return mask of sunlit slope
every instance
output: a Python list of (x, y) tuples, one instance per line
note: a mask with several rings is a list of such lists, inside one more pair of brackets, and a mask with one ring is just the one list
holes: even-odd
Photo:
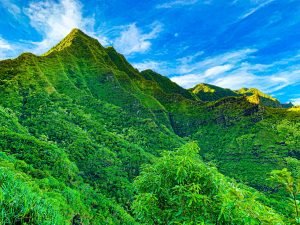
[[(249, 101), (255, 103), (255, 104), (259, 104), (270, 107), (278, 108), (282, 108), (282, 106), (279, 101), (275, 98), (271, 97), (270, 95), (266, 94), (255, 88), (243, 88), (235, 91), (228, 89), (209, 84), (201, 83), (190, 89), (189, 90), (191, 93), (195, 95), (197, 99), (204, 101), (216, 101), (223, 98), (228, 97), (230, 97), (247, 96)], [(292, 105), (286, 104), (282, 104), (287, 108), (294, 106)]]
[(189, 90), (191, 93), (197, 96), (197, 98), (203, 101), (215, 101), (225, 97), (229, 97), (240, 96), (237, 93), (229, 89), (225, 89), (220, 87), (208, 84), (202, 83), (201, 83), (190, 89)]

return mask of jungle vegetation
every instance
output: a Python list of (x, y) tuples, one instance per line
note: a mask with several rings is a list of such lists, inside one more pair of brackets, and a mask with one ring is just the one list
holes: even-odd
[(75, 28), (67, 37), (42, 56), (25, 53), (16, 58), (0, 61), (0, 224), (6, 225), (15, 224), (49, 225), (112, 224), (132, 225), (137, 224), (183, 224), (188, 225), (233, 224), (300, 224), (300, 108), (290, 105), (283, 105), (276, 99), (256, 89), (229, 90), (207, 84), (199, 84), (194, 88), (186, 90), (167, 78), (151, 70), (139, 71), (130, 65), (125, 58), (112, 47), (105, 48), (95, 39)]

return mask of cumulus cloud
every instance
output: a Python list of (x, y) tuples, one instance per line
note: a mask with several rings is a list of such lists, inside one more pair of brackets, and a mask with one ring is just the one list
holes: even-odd
[(151, 26), (151, 31), (147, 33), (144, 32), (140, 29), (139, 29), (135, 23), (129, 25), (124, 27), (123, 30), (118, 38), (114, 41), (114, 45), (116, 49), (122, 53), (122, 54), (129, 55), (133, 53), (143, 53), (150, 49), (151, 45), (151, 40), (156, 38), (161, 31), (162, 31), (162, 25), (159, 23), (153, 23)]
[(39, 54), (45, 52), (63, 38), (74, 28), (78, 28), (88, 32), (93, 30), (94, 23), (94, 19), (89, 17), (85, 18), (82, 14), (82, 6), (80, 2), (76, 0), (60, 0), (57, 2), (53, 0), (44, 0), (46, 1), (31, 2), (25, 10), (25, 14), (29, 17), (31, 26), (41, 33), (43, 37), (43, 41), (32, 43), (37, 46), (34, 50), (34, 52)]

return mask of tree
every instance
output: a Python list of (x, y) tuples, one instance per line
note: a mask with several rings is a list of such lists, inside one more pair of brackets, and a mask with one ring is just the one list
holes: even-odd
[(285, 168), (281, 170), (273, 170), (271, 173), (270, 180), (272, 181), (280, 187), (284, 189), (287, 194), (289, 195), (289, 199), (294, 210), (295, 218), (296, 223), (300, 224), (299, 200), (300, 194), (300, 178), (299, 176), (295, 177), (292, 176), (292, 172), (291, 172), (286, 168)]
[(145, 165), (142, 169), (141, 175), (137, 177), (134, 183), (137, 191), (133, 205), (133, 210), (138, 220), (143, 223), (151, 225), (170, 224), (187, 224), (191, 225), (205, 224), (207, 225), (214, 224), (283, 224), (281, 218), (269, 208), (256, 201), (254, 195), (249, 191), (244, 190), (238, 187), (239, 185), (220, 174), (216, 168), (207, 166), (199, 157), (199, 146), (195, 143), (189, 143), (174, 152), (165, 152), (151, 165)]

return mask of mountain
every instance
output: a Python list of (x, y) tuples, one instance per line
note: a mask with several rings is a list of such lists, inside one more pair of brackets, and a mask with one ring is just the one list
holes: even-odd
[(280, 105), (284, 108), (290, 108), (294, 107), (293, 103), (291, 102), (287, 103), (283, 103)]
[(227, 97), (232, 97), (239, 96), (239, 94), (229, 89), (225, 89), (220, 87), (208, 84), (201, 83), (201, 84), (196, 85), (194, 88), (190, 89), (190, 92), (197, 96), (200, 100), (205, 101), (214, 101)]
[(237, 91), (236, 92), (243, 95), (249, 96), (248, 98), (251, 102), (264, 105), (266, 106), (273, 107), (281, 108), (282, 106), (278, 100), (264, 93), (257, 89), (253, 88), (247, 89), (249, 88), (243, 88)]
[(288, 108), (292, 107), (294, 105), (288, 104), (282, 104), (276, 99), (266, 94), (255, 88), (243, 88), (239, 90), (235, 91), (228, 89), (223, 88), (213, 85), (201, 83), (188, 90), (197, 97), (195, 98), (198, 99), (202, 101), (216, 101), (223, 98), (228, 97), (248, 96), (247, 99), (251, 102), (255, 104), (259, 104), (270, 107), (279, 108), (283, 107)]
[(202, 84), (190, 90), (186, 90), (167, 78), (151, 70), (139, 71), (130, 65), (128, 61), (112, 47), (105, 48), (95, 39), (90, 37), (78, 29), (74, 29), (68, 36), (42, 56), (25, 53), (14, 59), (0, 61), (0, 207), (2, 211), (0, 218), (2, 224), (179, 224), (187, 223), (224, 224), (292, 224), (296, 219), (294, 207), (288, 194), (270, 182), (270, 173), (286, 168), (296, 182), (298, 176), (300, 153), (300, 111), (295, 108), (282, 108), (277, 105), (277, 100), (254, 89), (233, 91), (206, 84)]

